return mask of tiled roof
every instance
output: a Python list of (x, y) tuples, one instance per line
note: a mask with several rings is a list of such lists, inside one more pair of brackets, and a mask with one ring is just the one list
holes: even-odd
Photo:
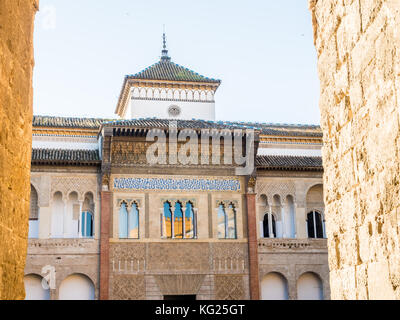
[(220, 80), (209, 78), (201, 75), (189, 69), (174, 63), (168, 60), (161, 60), (140, 72), (133, 75), (126, 76), (126, 78), (131, 79), (159, 80), (180, 81), (198, 82), (215, 83), (220, 83)]
[(265, 135), (288, 136), (316, 137), (322, 137), (322, 132), (320, 126), (316, 125), (290, 124), (276, 124), (272, 123), (240, 122), (232, 122), (226, 121), (225, 124), (239, 126), (243, 128), (252, 128), (260, 131), (260, 134)]
[[(244, 129), (248, 128), (257, 130), (264, 135), (289, 136), (314, 137), (322, 137), (322, 131), (318, 125), (284, 124), (263, 123), (241, 122), (219, 121), (195, 120), (177, 120), (177, 124), (178, 128), (207, 129)], [(167, 119), (148, 118), (144, 119), (121, 120), (113, 119), (89, 118), (56, 117), (53, 116), (33, 116), (33, 127), (40, 127), (78, 128), (97, 129), (102, 125), (107, 126), (113, 126), (147, 128), (168, 128), (171, 120)]]
[[(260, 131), (260, 134), (281, 136), (321, 137), (323, 136), (319, 126), (299, 125), (289, 125), (250, 123), (219, 121), (197, 120), (173, 120), (177, 122), (177, 128), (182, 129), (186, 128), (191, 129), (252, 129)], [(103, 126), (147, 128), (168, 128), (171, 121), (171, 119), (163, 119), (149, 118), (147, 119), (117, 120), (103, 123)]]
[(93, 118), (89, 118), (67, 117), (45, 116), (33, 116), (33, 127), (52, 127), (75, 128), (81, 128), (94, 129), (99, 128), (102, 123), (109, 120), (105, 119)]
[(306, 170), (321, 171), (323, 170), (322, 161), (321, 157), (295, 156), (287, 156), (263, 155), (256, 157), (256, 167), (263, 169), (298, 170)]
[(60, 164), (95, 164), (100, 163), (100, 159), (99, 154), (97, 150), (75, 150), (53, 149), (32, 149), (32, 163), (46, 163), (51, 164), (55, 163)]

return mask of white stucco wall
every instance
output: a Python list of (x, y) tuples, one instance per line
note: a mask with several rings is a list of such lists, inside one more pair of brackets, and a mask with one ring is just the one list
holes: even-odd
[[(184, 101), (174, 100), (148, 100), (132, 99), (130, 102), (131, 115), (127, 111), (125, 115), (126, 119), (148, 118), (175, 119), (183, 119), (188, 120), (195, 119), (210, 120), (215, 121), (215, 102)], [(168, 113), (168, 108), (173, 105), (178, 106), (181, 110), (181, 114), (177, 117), (170, 117)]]
[(36, 149), (42, 148), (43, 149), (53, 149), (76, 150), (95, 150), (99, 149), (97, 137), (67, 136), (59, 136), (37, 135), (33, 135), (32, 140), (32, 147)]

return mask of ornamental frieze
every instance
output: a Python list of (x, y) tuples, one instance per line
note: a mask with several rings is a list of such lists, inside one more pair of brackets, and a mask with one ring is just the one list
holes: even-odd
[[(229, 150), (229, 156), (225, 155), (224, 144), (214, 146), (210, 143), (206, 148), (199, 143), (196, 145), (192, 145), (189, 143), (178, 141), (176, 144), (176, 150), (170, 156), (169, 148), (169, 144), (158, 143), (165, 157), (165, 164), (184, 165), (177, 160), (170, 164), (171, 159), (177, 159), (179, 153), (184, 152), (187, 164), (214, 166), (237, 166), (234, 160), (235, 150)], [(131, 141), (114, 141), (111, 146), (111, 162), (115, 164), (127, 165), (131, 164), (142, 165), (152, 165), (147, 156), (147, 151), (155, 142)], [(241, 149), (235, 152), (241, 155)]]
[(242, 190), (240, 180), (236, 178), (224, 178), (226, 179), (218, 178), (167, 178), (159, 177), (155, 178), (137, 177), (115, 177), (113, 180), (113, 190), (140, 191), (150, 190), (157, 191), (192, 191), (201, 192), (199, 191), (207, 192), (211, 191), (230, 192), (238, 192)]

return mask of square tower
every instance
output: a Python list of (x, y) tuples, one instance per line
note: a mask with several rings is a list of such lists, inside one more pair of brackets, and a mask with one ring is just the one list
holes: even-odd
[(210, 120), (215, 120), (215, 103), (214, 96), (216, 91), (220, 85), (221, 81), (203, 76), (189, 69), (172, 62), (165, 45), (165, 33), (164, 35), (164, 44), (160, 61), (136, 74), (126, 76), (115, 113), (123, 119), (153, 118), (168, 119), (178, 119), (189, 120), (193, 119)]

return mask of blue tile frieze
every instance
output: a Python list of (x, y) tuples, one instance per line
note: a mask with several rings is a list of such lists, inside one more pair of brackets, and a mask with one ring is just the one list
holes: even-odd
[(172, 191), (240, 191), (241, 189), (240, 181), (237, 179), (210, 179), (200, 178), (196, 179), (178, 178), (171, 179), (163, 178), (114, 178), (113, 185), (116, 190), (149, 190)]

